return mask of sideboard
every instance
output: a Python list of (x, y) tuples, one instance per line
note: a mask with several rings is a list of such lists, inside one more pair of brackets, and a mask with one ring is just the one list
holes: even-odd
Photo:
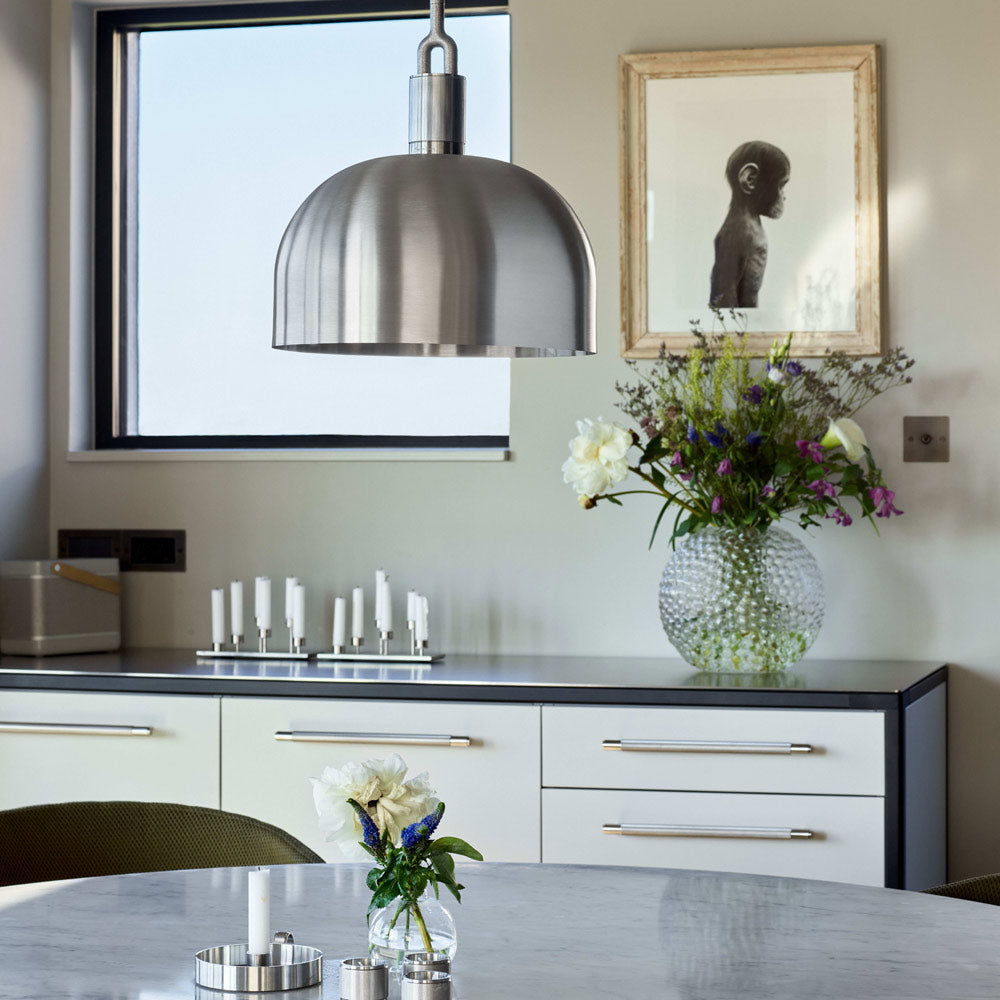
[(190, 651), (141, 649), (116, 653), (39, 658), (0, 657), (0, 809), (44, 801), (128, 798), (190, 802), (251, 814), (283, 827), (333, 861), (339, 852), (319, 838), (309, 779), (327, 767), (399, 751), (414, 773), (425, 770), (448, 808), (446, 832), (464, 837), (494, 861), (632, 865), (772, 874), (917, 889), (946, 881), (946, 666), (934, 662), (805, 660), (782, 677), (698, 674), (678, 659), (451, 655), (431, 666), (199, 659)]

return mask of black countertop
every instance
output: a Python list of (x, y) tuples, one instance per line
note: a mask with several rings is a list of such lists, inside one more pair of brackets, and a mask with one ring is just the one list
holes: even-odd
[(193, 650), (138, 649), (115, 652), (42, 657), (0, 656), (0, 689), (28, 689), (286, 697), (667, 705), (706, 705), (880, 709), (901, 707), (945, 681), (948, 669), (938, 661), (853, 660), (805, 660), (779, 675), (699, 673), (680, 659), (584, 656), (450, 654), (434, 665), (359, 665), (321, 661), (246, 660), (199, 658)]

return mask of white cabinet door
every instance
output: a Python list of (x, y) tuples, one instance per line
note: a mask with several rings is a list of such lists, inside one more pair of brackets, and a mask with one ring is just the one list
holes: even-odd
[[(531, 862), (540, 861), (540, 711), (538, 706), (423, 702), (385, 702), (318, 699), (224, 698), (222, 709), (222, 808), (256, 816), (283, 828), (331, 861), (342, 860), (338, 847), (321, 840), (309, 777), (320, 777), (324, 768), (400, 753), (413, 775), (427, 770), (431, 785), (448, 808), (439, 833), (464, 838), (490, 861)], [(468, 737), (469, 745), (434, 745), (439, 737)]]
[(543, 794), (543, 861), (556, 863), (617, 865), (731, 871), (840, 881), (880, 886), (884, 884), (884, 800), (878, 797), (650, 792), (637, 791), (546, 789)]
[(217, 697), (26, 691), (0, 691), (0, 809), (40, 803), (91, 800), (163, 801), (219, 808), (219, 701)]

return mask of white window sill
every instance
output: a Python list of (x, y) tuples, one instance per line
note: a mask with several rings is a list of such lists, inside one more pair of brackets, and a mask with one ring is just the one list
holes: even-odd
[(95, 463), (172, 462), (396, 462), (417, 461), (446, 462), (502, 462), (511, 460), (514, 454), (508, 449), (428, 449), (377, 450), (373, 449), (308, 450), (273, 451), (269, 450), (250, 451), (213, 449), (186, 451), (154, 450), (102, 450), (68, 451), (65, 458), (69, 462)]

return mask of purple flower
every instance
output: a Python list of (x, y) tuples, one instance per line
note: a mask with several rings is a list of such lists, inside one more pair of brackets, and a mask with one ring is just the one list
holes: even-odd
[(802, 374), (803, 369), (801, 364), (790, 359), (784, 366), (786, 373), (792, 376), (797, 376)]
[(689, 424), (687, 437), (689, 442), (693, 444), (697, 442), (699, 438), (698, 432), (697, 431), (693, 424)]
[(889, 517), (893, 515), (900, 515), (904, 513), (893, 505), (894, 495), (894, 491), (888, 489), (884, 487), (874, 487), (869, 490), (869, 496), (879, 508), (876, 512), (876, 517)]
[(840, 507), (836, 507), (833, 514), (828, 513), (826, 516), (827, 519), (833, 518), (838, 525), (845, 526), (850, 526), (852, 523), (852, 519), (850, 515)]
[(719, 476), (728, 476), (733, 474), (733, 466), (731, 460), (727, 457), (721, 461), (716, 470), (716, 474)]
[(711, 506), (711, 514), (718, 514), (722, 510), (723, 504), (723, 497), (716, 495), (712, 501)]
[(766, 484), (763, 488), (760, 495), (760, 499), (768, 498), (776, 495), (776, 490), (774, 486), (770, 484)]
[(837, 495), (834, 485), (824, 480), (815, 480), (808, 484), (807, 488), (816, 492), (816, 499), (819, 500), (826, 496), (833, 498)]
[(822, 445), (815, 441), (810, 441), (799, 439), (795, 443), (799, 450), (800, 458), (806, 459), (810, 459), (815, 463), (820, 463), (823, 459), (823, 450)]
[(679, 478), (685, 482), (689, 482), (692, 477), (692, 473), (680, 473)]
[(706, 431), (704, 436), (707, 442), (715, 448), (720, 448), (724, 446), (725, 440), (729, 435), (728, 431), (720, 422), (716, 421), (714, 429), (714, 433)]
[(761, 444), (763, 436), (761, 430), (754, 430), (749, 433), (746, 438), (746, 442), (749, 447), (753, 449), (757, 448)]
[(675, 451), (673, 455), (669, 464), (671, 468), (675, 468), (679, 467), (683, 465), (683, 457), (680, 451)]
[(641, 418), (639, 422), (640, 428), (646, 433), (647, 437), (651, 439), (657, 435), (660, 431), (655, 419), (648, 415)]
[(754, 404), (760, 404), (763, 399), (763, 391), (760, 385), (754, 384), (750, 389), (743, 393), (743, 399)]

